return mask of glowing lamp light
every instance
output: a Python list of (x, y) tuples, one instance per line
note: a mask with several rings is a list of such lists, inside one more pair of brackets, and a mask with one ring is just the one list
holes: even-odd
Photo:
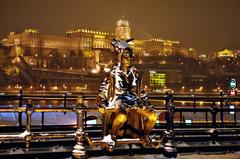
[(92, 125), (96, 125), (97, 124), (97, 120), (89, 120), (88, 119), (87, 124)]
[(59, 88), (56, 86), (51, 87), (55, 90), (57, 90)]
[(110, 68), (105, 67), (104, 70), (105, 72), (109, 72), (110, 70)]
[(96, 69), (92, 69), (91, 72), (92, 73), (94, 74), (98, 73)]
[[(235, 106), (234, 105), (230, 105), (229, 108), (230, 110), (234, 110), (235, 108)], [(230, 111), (230, 114), (233, 115), (236, 113), (234, 111)]]
[(15, 62), (19, 62), (18, 63), (21, 61), (19, 57), (17, 57)]

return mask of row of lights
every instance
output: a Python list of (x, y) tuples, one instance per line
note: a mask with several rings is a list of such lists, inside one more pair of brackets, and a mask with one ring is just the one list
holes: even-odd
[[(18, 89), (22, 89), (22, 86), (18, 84), (16, 84), (16, 85), (12, 87), (10, 84), (7, 88), (9, 89), (13, 88)], [(61, 89), (61, 87), (57, 86), (49, 86), (49, 88), (53, 90), (57, 90)], [(78, 90), (81, 89), (87, 89), (87, 84), (85, 84), (84, 87), (78, 86), (74, 87)], [(218, 89), (214, 89), (211, 91), (216, 92), (222, 92), (222, 89), (219, 87), (216, 88)], [(200, 86), (199, 89), (195, 89), (195, 91), (200, 92), (202, 92), (204, 87)], [(159, 92), (165, 92), (164, 90), (160, 89), (156, 89), (152, 91)], [(165, 85), (164, 89), (169, 89), (171, 93), (175, 93), (173, 92), (175, 91), (170, 88), (167, 88)], [(63, 83), (62, 88), (66, 89), (69, 88), (64, 84)], [(43, 89), (46, 89), (46, 86), (45, 85), (41, 85), (39, 86)], [(35, 87), (31, 85), (29, 88), (32, 89)], [(185, 86), (182, 86), (182, 90), (185, 90)], [(189, 89), (190, 92), (193, 92), (194, 89)], [(146, 85), (145, 87), (147, 87)], [(73, 86), (72, 88), (74, 88)]]
[(84, 29), (76, 29), (78, 30), (67, 31), (66, 34), (72, 34), (81, 32), (84, 33), (98, 34), (103, 35), (113, 35), (113, 33), (102, 32), (90, 30)]
[[(25, 29), (24, 32), (27, 33), (39, 33), (38, 29)], [(13, 31), (8, 34), (12, 35), (17, 34), (15, 33), (17, 32)]]
[(16, 63), (20, 62), (20, 58), (18, 56), (16, 59), (15, 57), (12, 61), (12, 63)]
[[(189, 103), (193, 104), (192, 103), (191, 101), (181, 101), (181, 104), (184, 105), (187, 103), (185, 102)], [(202, 101), (197, 102), (195, 102), (200, 104), (198, 105), (203, 105), (204, 102)]]
[[(66, 54), (63, 54), (63, 58), (66, 58), (67, 57)], [(49, 54), (49, 57), (52, 57), (52, 54)], [(37, 57), (37, 56), (36, 55), (36, 57)]]
[(152, 38), (149, 40), (146, 41), (154, 41), (166, 43), (166, 45), (167, 45), (171, 43), (172, 44), (177, 44), (181, 43), (178, 41), (166, 40), (154, 38)]
[(40, 32), (36, 29), (25, 29), (25, 31), (23, 32), (28, 33), (38, 33)]
[[(64, 84), (63, 83), (62, 87), (56, 86), (49, 86), (49, 88), (53, 90), (58, 90), (62, 88), (65, 89), (69, 88)], [(10, 89), (14, 88), (17, 89), (21, 89), (24, 87), (18, 84), (14, 85), (16, 86), (7, 85), (9, 86), (6, 88)], [(78, 90), (81, 89), (87, 89), (88, 85), (86, 84), (85, 83), (84, 87), (80, 86), (70, 87), (73, 88), (74, 88)], [(41, 85), (39, 86), (43, 89), (46, 89), (46, 86), (45, 85)], [(29, 89), (34, 89), (34, 86), (30, 85), (32, 86), (29, 86)]]
[[(47, 64), (44, 64), (43, 67), (46, 68), (47, 66)], [(73, 67), (69, 67), (69, 70), (73, 70)], [(30, 64), (33, 65), (34, 65), (34, 63), (30, 61)], [(60, 66), (57, 66), (58, 69), (60, 69)], [(14, 63), (15, 63), (15, 61), (11, 61)], [(35, 63), (35, 65), (36, 65), (36, 64)]]
[[(202, 92), (204, 88), (205, 87), (201, 86), (200, 87), (196, 89), (191, 89), (190, 87), (189, 91), (192, 92), (194, 91), (198, 92)], [(223, 90), (219, 87), (215, 88), (217, 89), (212, 89), (213, 92), (222, 92)], [(153, 91), (159, 92), (163, 92), (161, 91), (166, 92), (162, 90), (164, 89), (156, 89)], [(168, 87), (164, 86), (165, 91), (167, 89), (171, 90), (172, 93), (175, 91), (170, 88), (166, 88)], [(184, 91), (185, 90), (185, 86), (183, 86), (180, 88)]]

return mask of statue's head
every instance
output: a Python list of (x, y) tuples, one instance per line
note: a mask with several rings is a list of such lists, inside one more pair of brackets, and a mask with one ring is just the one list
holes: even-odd
[(125, 40), (127, 41), (123, 40), (119, 40), (113, 39), (112, 43), (112, 47), (113, 46), (116, 53), (117, 54), (118, 62), (119, 63), (122, 65), (127, 66), (131, 66), (131, 62), (133, 58), (133, 53), (131, 48), (130, 47), (129, 42), (133, 40), (134, 39)]

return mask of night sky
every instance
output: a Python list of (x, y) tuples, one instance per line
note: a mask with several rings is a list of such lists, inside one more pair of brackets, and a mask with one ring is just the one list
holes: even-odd
[(64, 35), (66, 30), (77, 28), (95, 29), (101, 31), (113, 31), (117, 20), (124, 14), (129, 21), (132, 32), (132, 36), (137, 38), (154, 37), (165, 39), (178, 40), (181, 42), (183, 47), (191, 47), (196, 48), (198, 52), (211, 52), (232, 45), (240, 45), (240, 0), (153, 0), (2, 0), (0, 3), (0, 38), (4, 38), (11, 31), (17, 30), (22, 31), (26, 28), (38, 28), (40, 33), (55, 35)]

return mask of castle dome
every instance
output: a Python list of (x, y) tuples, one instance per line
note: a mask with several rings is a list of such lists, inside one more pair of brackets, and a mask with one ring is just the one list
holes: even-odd
[(130, 29), (128, 20), (126, 20), (126, 19), (123, 15), (122, 18), (117, 21), (117, 26), (115, 28), (115, 35), (116, 39), (120, 39), (125, 40), (130, 39), (130, 37), (131, 29)]
[(129, 23), (127, 19), (123, 16), (122, 18), (117, 21), (117, 26), (120, 27), (129, 27)]

